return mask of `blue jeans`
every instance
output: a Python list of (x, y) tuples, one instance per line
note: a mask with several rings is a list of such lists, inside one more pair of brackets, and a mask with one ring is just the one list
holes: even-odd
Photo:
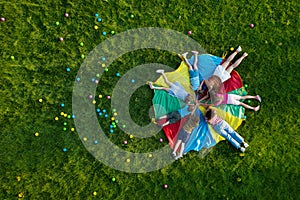
[(222, 121), (214, 126), (213, 127), (215, 131), (230, 142), (235, 148), (239, 149), (241, 147), (241, 143), (244, 142), (244, 139), (235, 131), (233, 129), (225, 120), (222, 120)]

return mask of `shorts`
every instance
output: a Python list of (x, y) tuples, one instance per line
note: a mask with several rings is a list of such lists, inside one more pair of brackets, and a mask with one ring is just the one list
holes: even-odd
[(188, 139), (189, 141), (190, 135), (189, 133), (188, 133), (182, 128), (179, 133), (178, 136), (178, 140), (181, 140), (183, 144), (184, 143), (187, 143)]
[(192, 78), (199, 77), (199, 73), (198, 70), (189, 70), (189, 74), (190, 78)]
[(222, 83), (231, 78), (231, 76), (225, 69), (222, 65), (218, 65), (213, 74), (214, 75), (218, 76), (221, 80), (222, 82)]
[(167, 114), (167, 118), (170, 124), (172, 124), (176, 122), (181, 119), (181, 116), (179, 112), (177, 111), (175, 111)]
[(227, 104), (238, 105), (240, 105), (240, 101), (239, 101), (241, 98), (241, 96), (234, 94), (228, 94)]
[(171, 84), (169, 92), (168, 92), (170, 95), (180, 99), (181, 99), (183, 102), (188, 94), (183, 87), (179, 82), (175, 82)]
[(190, 82), (192, 86), (192, 88), (194, 91), (197, 90), (200, 85), (199, 73), (198, 70), (189, 70)]

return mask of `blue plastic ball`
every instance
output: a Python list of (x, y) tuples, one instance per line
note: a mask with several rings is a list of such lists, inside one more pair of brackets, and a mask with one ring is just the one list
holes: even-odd
[(119, 77), (120, 77), (120, 73), (116, 73), (116, 76)]
[(70, 72), (70, 68), (69, 67), (65, 69), (67, 70), (65, 71)]
[(97, 115), (102, 116), (102, 112), (98, 112), (100, 113)]
[(98, 17), (100, 15), (97, 13), (96, 12), (95, 17)]
[(73, 114), (72, 113), (72, 118), (75, 119), (77, 117)]
[(106, 32), (102, 32), (102, 35), (106, 36), (104, 35), (108, 34)]
[(97, 18), (97, 21), (100, 22), (103, 20), (101, 18)]
[(95, 139), (94, 144), (98, 144), (98, 140), (96, 140)]
[(95, 80), (95, 78), (92, 78), (91, 81), (94, 82)]
[(64, 107), (65, 106), (64, 103), (60, 103), (62, 104), (59, 106)]
[(78, 81), (80, 81), (80, 78), (78, 77), (75, 79)]
[(106, 110), (104, 109), (101, 111), (104, 113), (106, 113)]
[(100, 110), (98, 107), (96, 110), (99, 114)]
[(63, 148), (62, 150), (63, 152), (67, 152), (67, 148)]
[(101, 60), (104, 61), (107, 59), (104, 57), (102, 57)]
[(114, 132), (111, 128), (110, 131), (110, 133), (113, 133)]
[(131, 83), (135, 83), (135, 80), (133, 79), (132, 78)]

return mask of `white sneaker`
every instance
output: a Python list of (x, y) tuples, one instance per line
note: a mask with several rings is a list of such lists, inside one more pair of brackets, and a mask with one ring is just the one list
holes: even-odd
[(196, 51), (190, 51), (194, 54), (198, 54), (200, 52)]
[(261, 97), (258, 95), (256, 96), (258, 101), (261, 102)]
[(164, 73), (164, 70), (160, 69), (156, 70), (156, 73)]
[(245, 152), (245, 148), (241, 147), (239, 148), (241, 152)]
[(175, 157), (175, 160), (177, 160), (183, 157), (180, 155), (179, 155)]
[(151, 89), (154, 89), (153, 83), (152, 82), (148, 82), (148, 86), (149, 85)]
[(249, 144), (248, 144), (244, 142), (243, 145), (245, 148), (249, 147)]
[(240, 52), (242, 51), (242, 50), (241, 46), (238, 46), (237, 50), (235, 51)]

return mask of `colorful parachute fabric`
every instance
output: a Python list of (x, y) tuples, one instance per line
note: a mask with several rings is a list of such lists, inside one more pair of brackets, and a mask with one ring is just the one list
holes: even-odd
[[(211, 126), (207, 124), (204, 117), (205, 109), (201, 105), (197, 111), (200, 117), (199, 125), (192, 131), (190, 138), (185, 147), (184, 153), (194, 150), (195, 152), (215, 146), (220, 141), (225, 139), (215, 132)], [(185, 104), (181, 100), (169, 95), (164, 91), (160, 90), (156, 90), (152, 101), (156, 119), (173, 111), (179, 110), (185, 106)], [(222, 105), (214, 108), (217, 112), (219, 116), (229, 123), (235, 130), (240, 126), (244, 119), (244, 113), (245, 109), (241, 106), (231, 105)], [(198, 55), (198, 66), (199, 72), (204, 79), (208, 79), (213, 73), (217, 66), (222, 63), (223, 59), (219, 57), (208, 54)], [(192, 94), (193, 92), (190, 87), (190, 83), (187, 65), (182, 61), (179, 67), (174, 72), (166, 72), (166, 75), (169, 81), (173, 82), (178, 81), (185, 89), (185, 90)], [(231, 78), (224, 83), (225, 91), (232, 94), (246, 95), (246, 92), (243, 86), (242, 79), (236, 71), (231, 72)], [(169, 142), (170, 146), (172, 149), (177, 140), (177, 135), (179, 130), (187, 119), (186, 113), (183, 113), (181, 120), (163, 127), (163, 130)], [(159, 77), (154, 84), (161, 86), (167, 86), (162, 77)], [(193, 63), (194, 56), (188, 62)]]

